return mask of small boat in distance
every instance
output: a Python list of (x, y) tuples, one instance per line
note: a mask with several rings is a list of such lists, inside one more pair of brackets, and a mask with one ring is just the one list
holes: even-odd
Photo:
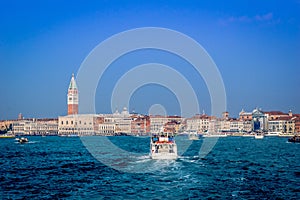
[(289, 141), (287, 142), (300, 143), (300, 135), (295, 135), (287, 140)]
[(166, 133), (162, 131), (163, 132), (157, 133), (159, 134), (154, 134), (151, 136), (150, 147), (150, 157), (153, 159), (159, 160), (157, 159), (172, 160), (177, 159), (178, 155), (177, 154), (177, 146), (175, 142), (174, 133)]
[(264, 133), (262, 132), (256, 132), (255, 135), (255, 139), (263, 139), (264, 137)]
[(197, 132), (195, 131), (191, 132), (189, 132), (188, 135), (189, 140), (199, 140), (199, 136)]
[(16, 138), (17, 141), (22, 144), (25, 143), (27, 143), (29, 141), (28, 138), (22, 137), (20, 138)]
[(8, 138), (12, 138), (16, 137), (12, 134), (10, 133), (6, 133), (4, 134), (0, 134), (0, 138), (4, 138), (4, 139)]

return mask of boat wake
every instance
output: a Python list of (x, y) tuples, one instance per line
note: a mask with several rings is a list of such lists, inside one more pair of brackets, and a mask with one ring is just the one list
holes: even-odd
[[(25, 143), (21, 143), (22, 144), (31, 144), (40, 143), (40, 141), (29, 141)], [(13, 143), (18, 144), (20, 144), (20, 142), (16, 141)]]
[(40, 143), (40, 141), (29, 141), (28, 144)]

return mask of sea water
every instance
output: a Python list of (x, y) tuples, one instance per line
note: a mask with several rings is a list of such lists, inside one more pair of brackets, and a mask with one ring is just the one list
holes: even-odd
[[(122, 154), (111, 153), (109, 148), (104, 146), (102, 137), (94, 137), (93, 150), (88, 147), (83, 139), (78, 137), (39, 137), (29, 137), (29, 143), (21, 144), (12, 139), (0, 139), (0, 199), (161, 199), (165, 198), (180, 199), (300, 199), (300, 144), (288, 143), (287, 138), (273, 137), (266, 137), (260, 141), (250, 137), (235, 137), (219, 138), (211, 151), (205, 156), (201, 156), (199, 152), (204, 140), (191, 141), (185, 150), (176, 161), (154, 161), (149, 158), (149, 137), (104, 137), (118, 148), (133, 154), (124, 160)], [(184, 137), (178, 137), (175, 141), (181, 142), (188, 139)], [(86, 140), (92, 140), (92, 136)]]

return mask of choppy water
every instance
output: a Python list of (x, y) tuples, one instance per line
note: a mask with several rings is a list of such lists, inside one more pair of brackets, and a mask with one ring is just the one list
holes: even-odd
[[(133, 163), (133, 167), (137, 167), (141, 162), (143, 167), (158, 167), (149, 173), (128, 173), (110, 168), (100, 162), (91, 155), (79, 138), (49, 137), (29, 137), (30, 142), (26, 144), (18, 144), (12, 139), (0, 139), (0, 198), (5, 199), (143, 199), (160, 199), (164, 198), (183, 199), (270, 199), (300, 199), (300, 144), (288, 143), (286, 138), (266, 137), (262, 140), (257, 140), (253, 138), (239, 137), (220, 138), (211, 152), (204, 158), (199, 158), (198, 153), (203, 140), (194, 141), (185, 153), (176, 161), (153, 161), (147, 156), (149, 148), (149, 138), (133, 137), (109, 137), (111, 141), (125, 150), (131, 151), (143, 156), (130, 158), (128, 164)], [(118, 166), (123, 164), (116, 161)], [(179, 138), (183, 141), (187, 138)]]

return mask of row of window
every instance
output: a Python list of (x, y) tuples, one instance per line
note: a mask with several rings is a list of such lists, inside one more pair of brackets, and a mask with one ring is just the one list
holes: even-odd
[[(70, 124), (72, 125), (76, 124), (74, 125), (77, 125), (77, 122), (74, 123), (73, 121), (70, 121)], [(65, 124), (68, 125), (69, 123), (69, 121), (65, 121)], [(64, 125), (64, 121), (61, 121), (61, 125)], [(83, 124), (81, 123), (83, 122), (79, 121), (79, 125)], [(85, 123), (84, 121), (83, 125), (87, 125), (86, 121)], [(90, 125), (92, 125), (92, 122), (87, 123)], [(95, 126), (95, 123), (94, 124)]]
[(116, 127), (112, 126), (107, 126), (109, 127), (105, 126), (101, 126), (100, 129), (103, 130), (110, 129), (114, 129)]
[(100, 131), (100, 133), (114, 133), (114, 131), (110, 130), (103, 130), (105, 131)]
[(95, 130), (92, 128), (78, 128), (74, 127), (76, 128), (59, 128), (59, 130)]

